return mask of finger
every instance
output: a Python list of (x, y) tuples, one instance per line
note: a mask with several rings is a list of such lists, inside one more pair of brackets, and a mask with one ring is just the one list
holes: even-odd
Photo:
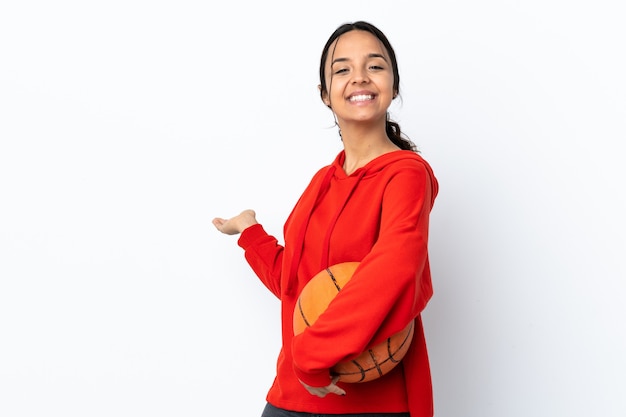
[(327, 387), (328, 391), (334, 394), (339, 395), (346, 395), (346, 394), (345, 390), (334, 384), (332, 384)]
[(320, 388), (308, 387), (307, 390), (308, 390), (310, 394), (323, 398), (328, 394), (328, 391), (324, 388)]

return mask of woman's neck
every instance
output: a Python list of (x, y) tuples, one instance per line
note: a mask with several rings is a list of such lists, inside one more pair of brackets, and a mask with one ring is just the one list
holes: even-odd
[(384, 131), (368, 129), (364, 130), (352, 129), (346, 132), (342, 128), (342, 138), (345, 154), (345, 158), (343, 168), (348, 176), (374, 159), (384, 154), (401, 149), (389, 139)]

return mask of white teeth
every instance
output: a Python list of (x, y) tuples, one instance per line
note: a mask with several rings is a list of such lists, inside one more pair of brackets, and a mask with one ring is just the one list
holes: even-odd
[(370, 95), (357, 95), (350, 97), (349, 101), (363, 101), (370, 100), (374, 98), (374, 96)]

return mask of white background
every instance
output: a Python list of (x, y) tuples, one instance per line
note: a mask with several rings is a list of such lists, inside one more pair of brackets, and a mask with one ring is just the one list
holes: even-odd
[(402, 99), (391, 112), (433, 166), (442, 188), (432, 215), (430, 246), (435, 295), (424, 314), (432, 365), (437, 417), (626, 416), (626, 308), (624, 142), (626, 138), (625, 25), (620, 1), (327, 1), (118, 1), (3, 1), (0, 13), (0, 416), (259, 416), (272, 378), (280, 340), (278, 303), (250, 272), (235, 237), (218, 234), (209, 221), (253, 207), (266, 228), (280, 238), (285, 218), (315, 170), (331, 161), (341, 147), (330, 112), (317, 97), (317, 64), (325, 40), (341, 22), (368, 19), (388, 34), (400, 62)]

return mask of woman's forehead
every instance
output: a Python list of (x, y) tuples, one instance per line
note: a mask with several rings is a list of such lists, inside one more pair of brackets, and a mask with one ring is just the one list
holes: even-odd
[(346, 57), (358, 52), (361, 55), (365, 50), (367, 54), (379, 54), (388, 57), (388, 53), (380, 40), (376, 36), (369, 32), (360, 30), (353, 30), (343, 34), (335, 40), (333, 45), (331, 45), (332, 56), (335, 58), (346, 56)]

